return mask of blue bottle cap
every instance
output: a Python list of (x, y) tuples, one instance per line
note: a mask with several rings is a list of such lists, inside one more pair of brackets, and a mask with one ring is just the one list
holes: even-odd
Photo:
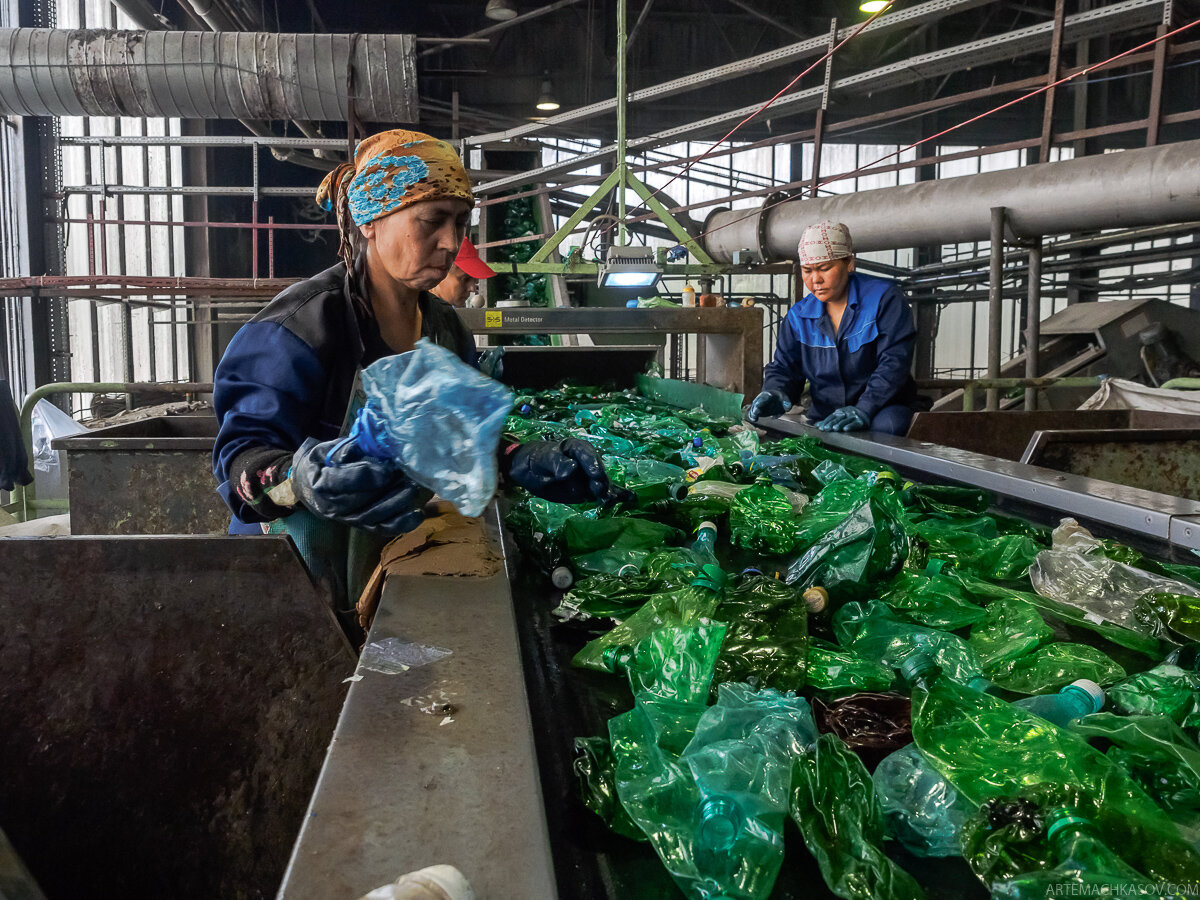
[(697, 436), (693, 438), (692, 443), (693, 448), (700, 448), (704, 445), (701, 437)]

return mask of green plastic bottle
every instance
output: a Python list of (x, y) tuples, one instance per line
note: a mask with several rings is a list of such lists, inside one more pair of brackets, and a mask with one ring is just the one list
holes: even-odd
[(584, 805), (599, 817), (616, 833), (634, 840), (645, 841), (646, 837), (625, 811), (618, 798), (614, 771), (615, 761), (610, 743), (605, 737), (578, 737), (574, 742), (576, 754), (573, 767)]
[[(1043, 900), (1058, 893), (1064, 896), (1074, 887), (1073, 896), (1119, 896), (1137, 886), (1151, 887), (1151, 880), (1130, 866), (1106, 844), (1100, 832), (1093, 823), (1069, 809), (1060, 807), (1050, 811), (1047, 816), (1046, 836), (1050, 847), (1052, 868), (1034, 871), (991, 884), (992, 897), (1007, 900)], [(1153, 896), (1170, 896), (1156, 892)], [(1141, 892), (1134, 896), (1148, 896)]]
[(1022, 658), (1051, 639), (1054, 633), (1033, 604), (1017, 596), (999, 596), (986, 605), (984, 620), (972, 627), (968, 642), (978, 655), (985, 672), (989, 674), (999, 668)]
[(714, 566), (705, 566), (693, 583), (681, 589), (673, 589), (651, 595), (641, 607), (613, 629), (588, 643), (571, 659), (574, 666), (602, 671), (612, 671), (605, 654), (613, 647), (631, 647), (656, 630), (667, 626), (686, 626), (699, 624), (701, 619), (711, 619), (721, 597), (727, 579), (723, 571)]
[(765, 897), (784, 858), (783, 824), (789, 808), (793, 758), (805, 752), (818, 736), (807, 701), (793, 694), (766, 689), (757, 691), (745, 684), (727, 683), (720, 686), (716, 704), (701, 717), (693, 737), (681, 757), (695, 779), (703, 799), (696, 813), (695, 849), (700, 869), (711, 872), (756, 872), (752, 879), (757, 895)]
[(653, 459), (604, 456), (603, 462), (611, 483), (634, 492), (638, 505), (669, 499), (681, 501), (687, 492), (685, 469)]
[(714, 613), (714, 618), (728, 623), (725, 639), (716, 664), (717, 683), (752, 681), (761, 685), (782, 690), (800, 690), (806, 683), (808, 656), (808, 609), (799, 591), (754, 569), (747, 569), (730, 588)]
[(1191, 880), (1200, 869), (1200, 855), (1180, 834), (1175, 825), (1127, 773), (1077, 735), (989, 694), (973, 691), (945, 677), (935, 679), (929, 690), (913, 690), (913, 732), (915, 743), (935, 767), (970, 802), (978, 806), (990, 800), (1040, 794), (1047, 802), (1070, 802), (1080, 815), (1095, 823), (1106, 840), (1121, 847), (1123, 859), (1138, 870), (1157, 879), (1180, 881)]
[(987, 673), (994, 683), (1008, 691), (1033, 695), (1056, 690), (1074, 681), (1082, 679), (1102, 685), (1109, 685), (1125, 677), (1125, 669), (1100, 650), (1084, 644), (1057, 642), (1044, 645), (1027, 654), (1000, 665), (990, 667)]
[(847, 650), (817, 639), (810, 638), (808, 655), (807, 680), (808, 687), (834, 695), (887, 689), (894, 681), (894, 671), (851, 650)]
[(552, 612), (563, 621), (610, 618), (620, 622), (643, 606), (649, 597), (662, 589), (662, 583), (656, 579), (641, 575), (597, 575), (585, 577), (576, 583), (564, 594), (560, 603)]
[(883, 852), (885, 832), (883, 812), (864, 763), (833, 734), (822, 734), (811, 751), (797, 758), (794, 765), (790, 811), (819, 867), (829, 889), (846, 900), (910, 900), (926, 896), (914, 879)]
[(951, 631), (978, 623), (986, 618), (986, 611), (967, 597), (958, 582), (938, 573), (919, 573), (902, 570), (879, 598), (899, 615), (924, 626)]
[(566, 520), (562, 528), (566, 551), (573, 557), (610, 548), (652, 550), (677, 543), (680, 536), (677, 529), (647, 519), (622, 516), (598, 518), (576, 515)]
[(836, 511), (836, 506), (809, 515), (809, 510), (817, 501), (813, 502), (796, 521), (798, 541), (803, 544), (809, 531), (816, 526), (825, 529), (809, 548), (788, 562), (784, 581), (806, 588), (818, 584), (827, 590), (835, 605), (870, 594), (875, 586), (894, 576), (903, 566), (910, 549), (908, 536), (900, 522), (889, 511), (890, 501), (869, 494), (882, 489), (856, 482), (836, 482), (832, 485), (849, 484), (856, 492), (864, 491), (868, 494), (845, 514)]
[(833, 617), (834, 632), (840, 644), (891, 669), (898, 670), (908, 661), (921, 656), (928, 656), (948, 677), (965, 684), (983, 677), (982, 664), (966, 641), (954, 634), (909, 623), (896, 618), (888, 606), (880, 601), (871, 601), (865, 604), (855, 602), (844, 605)]
[(729, 511), (731, 540), (736, 547), (760, 553), (778, 555), (790, 552), (796, 543), (795, 518), (792, 504), (783, 492), (774, 487), (768, 478), (758, 480), (754, 485), (736, 494), (731, 502)]
[[(647, 836), (663, 863), (686, 896), (693, 898), (742, 898), (746, 900), (765, 900), (773, 889), (782, 857), (782, 834), (760, 823), (767, 810), (754, 817), (753, 827), (724, 828), (728, 813), (720, 798), (706, 798), (682, 754), (708, 709), (703, 704), (685, 704), (644, 695), (638, 697), (632, 710), (609, 720), (609, 734), (614, 756), (617, 793), (626, 812)], [(703, 840), (699, 835), (701, 823), (707, 821)]]
[(726, 629), (725, 623), (703, 621), (696, 625), (684, 627), (667, 626), (651, 632), (634, 645), (613, 645), (605, 648), (601, 660), (608, 671), (627, 675), (634, 695), (645, 694), (685, 703), (704, 702), (709, 695), (715, 663)]

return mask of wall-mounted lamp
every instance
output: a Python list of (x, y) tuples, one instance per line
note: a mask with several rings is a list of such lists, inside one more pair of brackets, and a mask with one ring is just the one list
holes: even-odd
[(560, 109), (560, 104), (554, 97), (553, 86), (547, 70), (544, 75), (539, 94), (539, 98), (536, 104), (537, 109), (543, 111), (554, 111)]
[(498, 21), (507, 21), (515, 18), (518, 14), (511, 0), (488, 0), (484, 13), (487, 18)]
[(860, 5), (860, 11), (870, 14), (876, 13), (885, 9), (891, 5), (892, 0), (864, 0)]

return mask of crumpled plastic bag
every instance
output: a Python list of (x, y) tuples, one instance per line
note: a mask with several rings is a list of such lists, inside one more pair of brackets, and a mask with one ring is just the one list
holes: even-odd
[(466, 517), (479, 517), (495, 492), (497, 483), (497, 450), (504, 421), (513, 403), (511, 391), (480, 373), (449, 351), (423, 338), (412, 351), (380, 359), (363, 370), (362, 382), (367, 396), (367, 409), (382, 427), (388, 452), (412, 479), (453, 504)]

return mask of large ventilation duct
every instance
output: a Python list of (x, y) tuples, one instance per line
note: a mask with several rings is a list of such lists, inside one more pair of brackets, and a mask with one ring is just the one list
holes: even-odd
[(218, 32), (64, 30), (22, 28), (0, 30), (0, 115), (168, 117), (218, 119), (344, 121), (349, 117), (348, 94), (353, 89), (355, 114), (359, 120), (393, 124), (418, 122), (414, 35), (300, 34)]
[(1006, 229), (1014, 237), (1031, 237), (1097, 229), (1185, 222), (1200, 219), (1200, 140), (1083, 158), (818, 199), (793, 200), (773, 205), (770, 197), (758, 211), (720, 209), (711, 214), (705, 224), (704, 248), (716, 261), (731, 262), (735, 250), (756, 250), (763, 260), (794, 259), (803, 228), (826, 219), (847, 224), (857, 250), (870, 251), (989, 239), (991, 207), (1006, 207)]

